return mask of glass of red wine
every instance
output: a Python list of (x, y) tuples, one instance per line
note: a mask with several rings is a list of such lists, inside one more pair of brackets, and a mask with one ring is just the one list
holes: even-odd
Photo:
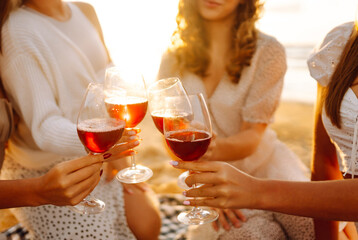
[[(122, 136), (125, 125), (125, 121), (111, 117), (106, 110), (104, 90), (103, 84), (97, 83), (89, 83), (85, 96), (81, 106), (77, 121), (77, 132), (80, 139), (86, 150), (92, 154), (100, 154), (106, 152), (118, 142)], [(70, 207), (75, 211), (84, 214), (94, 214), (102, 212), (105, 207), (105, 203), (102, 201), (90, 195), (89, 195), (76, 206)]]
[[(125, 121), (126, 128), (130, 129), (136, 127), (144, 118), (146, 114), (148, 105), (147, 95), (145, 83), (142, 75), (123, 71), (117, 67), (111, 67), (106, 70), (104, 85), (105, 85), (105, 93), (106, 97), (105, 102), (109, 115), (117, 119)], [(116, 179), (121, 182), (126, 183), (139, 183), (148, 180), (154, 174), (150, 168), (136, 164), (135, 155), (131, 155), (131, 166), (118, 172)], [(124, 90), (125, 95), (121, 94)]]
[[(163, 124), (164, 134), (167, 144), (173, 153), (179, 158), (184, 161), (194, 161), (200, 159), (206, 152), (212, 139), (212, 126), (207, 106), (204, 98), (202, 94), (172, 97), (168, 97), (164, 100), (166, 105), (165, 109), (169, 111), (170, 117), (164, 117)], [(195, 206), (189, 211), (181, 212), (178, 216), (178, 220), (184, 224), (197, 225), (208, 223), (215, 221), (218, 217), (218, 213), (214, 210), (206, 208), (202, 208)], [(184, 112), (187, 116), (182, 116)], [(178, 118), (175, 117), (178, 112)]]
[(166, 97), (187, 96), (187, 94), (179, 78), (173, 77), (169, 78), (166, 78), (156, 81), (149, 86), (148, 89), (149, 109), (154, 123), (157, 128), (162, 134), (164, 133), (163, 126), (163, 118), (166, 110), (166, 115), (171, 115), (169, 111), (165, 109), (165, 101)]
[[(163, 119), (166, 113), (166, 117), (175, 117), (177, 121), (186, 118), (188, 114), (186, 110), (180, 113), (177, 109), (165, 109), (165, 101), (166, 97), (171, 97), (180, 96), (187, 97), (186, 91), (181, 82), (179, 78), (175, 77), (169, 77), (154, 82), (148, 87), (147, 92), (148, 92), (149, 108), (151, 115), (153, 121), (157, 129), (164, 135), (163, 124)], [(178, 179), (178, 186), (184, 189), (190, 189), (185, 183), (185, 178), (189, 175), (189, 171), (181, 173)], [(190, 106), (188, 106), (184, 109), (190, 109)], [(176, 114), (171, 114), (171, 112), (176, 112)], [(190, 103), (189, 99), (187, 102)]]

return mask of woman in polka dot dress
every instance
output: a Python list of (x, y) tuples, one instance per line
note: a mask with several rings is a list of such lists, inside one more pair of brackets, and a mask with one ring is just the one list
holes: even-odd
[[(76, 120), (87, 85), (91, 82), (102, 82), (105, 70), (111, 61), (103, 40), (101, 29), (95, 12), (91, 4), (64, 2), (60, 0), (2, 0), (0, 6), (1, 45), (0, 66), (1, 78), (10, 101), (20, 118), (17, 128), (10, 140), (1, 173), (1, 179), (15, 179), (34, 178), (44, 175), (52, 167), (60, 162), (81, 156), (87, 155), (77, 135)], [(125, 160), (107, 162), (102, 179), (92, 194), (106, 203), (106, 209), (102, 214), (84, 215), (73, 212), (68, 208), (50, 205), (19, 208), (12, 211), (20, 222), (29, 230), (33, 239), (157, 239), (160, 231), (160, 218), (157, 204), (152, 191), (142, 186), (128, 188), (123, 192), (123, 185), (117, 181), (111, 181), (116, 171), (124, 167)]]

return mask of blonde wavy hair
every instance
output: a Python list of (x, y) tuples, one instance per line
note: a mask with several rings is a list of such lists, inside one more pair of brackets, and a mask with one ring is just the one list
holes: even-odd
[(0, 54), (2, 50), (2, 42), (1, 38), (2, 36), (1, 32), (2, 28), (9, 16), (11, 11), (12, 11), (18, 8), (22, 5), (23, 5), (26, 0), (0, 0)]
[[(179, 71), (187, 70), (205, 78), (210, 61), (208, 50), (210, 43), (206, 37), (206, 33), (200, 16), (197, 9), (196, 0), (180, 0), (179, 5), (179, 10), (176, 19), (177, 27), (172, 36), (169, 51), (174, 53), (179, 64)], [(243, 69), (251, 64), (251, 60), (256, 49), (257, 35), (257, 30), (255, 25), (260, 16), (261, 11), (263, 4), (258, 0), (245, 0), (238, 5), (236, 19), (233, 29), (232, 47), (233, 51), (233, 56), (226, 68), (230, 78), (234, 83), (238, 83)]]

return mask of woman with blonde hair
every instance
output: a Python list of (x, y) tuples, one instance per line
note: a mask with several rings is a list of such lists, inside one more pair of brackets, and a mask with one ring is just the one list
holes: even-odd
[[(0, 73), (7, 96), (19, 116), (19, 122), (9, 142), (1, 173), (1, 179), (8, 180), (39, 177), (47, 173), (51, 167), (62, 162), (87, 154), (77, 135), (76, 122), (83, 96), (89, 83), (103, 81), (105, 71), (111, 60), (105, 45), (100, 25), (93, 7), (86, 3), (77, 3), (58, 0), (31, 0), (19, 1), (3, 0), (0, 5), (1, 37)], [(65, 207), (47, 205), (36, 207), (11, 209), (15, 216), (31, 234), (32, 239), (158, 239), (161, 223), (158, 207), (152, 191), (135, 187), (131, 188), (132, 192), (123, 191), (124, 186), (116, 181), (110, 181), (121, 168), (126, 167), (124, 159), (112, 159), (104, 168), (104, 175), (93, 193), (106, 203), (106, 208), (102, 213), (86, 215), (78, 214)], [(131, 142), (131, 147), (139, 145), (139, 141), (136, 130), (124, 133), (126, 137), (121, 140)], [(131, 155), (128, 150), (125, 155)]]
[[(163, 56), (158, 75), (158, 79), (174, 76), (180, 77), (188, 94), (203, 93), (207, 102), (216, 137), (210, 146), (208, 153), (200, 160), (211, 161), (225, 161), (253, 176), (263, 178), (302, 181), (308, 181), (308, 170), (296, 155), (284, 144), (278, 140), (276, 134), (269, 126), (273, 121), (274, 113), (279, 103), (286, 69), (286, 57), (284, 47), (273, 37), (259, 31), (256, 27), (263, 5), (259, 0), (252, 0), (244, 1), (238, 0), (180, 0), (177, 18), (177, 28), (172, 37), (172, 44), (168, 50)], [(313, 223), (311, 219), (267, 212), (239, 210), (219, 209), (220, 217), (213, 227), (220, 232), (213, 233), (212, 229), (206, 226), (200, 227), (201, 233), (214, 235), (218, 238), (255, 239), (281, 239), (286, 235), (292, 239), (313, 239)], [(219, 222), (222, 227), (219, 231)]]

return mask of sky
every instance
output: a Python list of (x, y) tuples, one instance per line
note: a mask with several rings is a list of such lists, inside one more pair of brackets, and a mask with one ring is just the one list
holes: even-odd
[[(315, 81), (311, 79), (305, 61), (313, 47), (320, 42), (328, 31), (334, 27), (344, 22), (355, 20), (358, 6), (358, 0), (266, 0), (262, 17), (258, 23), (258, 27), (261, 31), (274, 36), (285, 46), (287, 51), (288, 65), (283, 93), (283, 99), (309, 102), (313, 102), (315, 98)], [(107, 46), (115, 63), (132, 71), (139, 71), (150, 81), (154, 80), (159, 66), (161, 55), (168, 45), (170, 37), (176, 25), (175, 18), (177, 10), (178, 0), (81, 0), (94, 6), (102, 26)]]

